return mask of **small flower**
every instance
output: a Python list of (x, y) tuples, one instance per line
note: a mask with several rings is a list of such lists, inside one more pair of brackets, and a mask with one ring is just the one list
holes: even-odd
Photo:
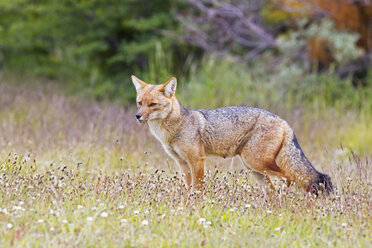
[(234, 212), (235, 210), (236, 209), (232, 208), (228, 210), (231, 212)]
[(68, 222), (65, 218), (63, 221), (62, 219), (62, 223), (67, 224)]
[(78, 209), (82, 209), (84, 207), (82, 205), (78, 205), (77, 207)]
[(0, 212), (1, 212), (6, 215), (7, 214), (8, 214), (7, 208), (6, 210), (5, 208), (3, 209), (0, 208)]
[(37, 219), (37, 223), (41, 224), (42, 223), (45, 221), (43, 219), (39, 219), (38, 221)]
[(108, 217), (108, 213), (104, 212), (102, 212), (101, 215), (102, 218), (107, 218)]
[(246, 208), (250, 208), (251, 206), (251, 204), (246, 204), (245, 206)]
[(123, 205), (121, 205), (117, 208), (120, 209), (124, 209), (126, 207)]
[(89, 217), (91, 216), (87, 217), (87, 221), (89, 222), (93, 221), (93, 217)]
[(127, 222), (127, 220), (125, 219), (121, 219), (120, 223), (121, 221), (121, 224), (126, 224)]
[(7, 226), (8, 229), (10, 229), (14, 226), (10, 223), (8, 223)]
[(206, 220), (205, 218), (198, 218), (200, 219), (196, 222), (199, 224), (205, 224)]
[(50, 231), (54, 231), (55, 229), (56, 228), (52, 227), (51, 226)]
[(347, 227), (347, 223), (342, 223), (341, 226), (343, 227)]
[(271, 210), (267, 210), (267, 213), (270, 214), (273, 212)]
[(142, 225), (146, 226), (150, 223), (146, 220), (143, 220), (142, 223)]
[(17, 210), (22, 210), (24, 209), (20, 206), (13, 206), (13, 210), (19, 211)]
[(140, 212), (141, 211), (135, 210), (134, 213), (136, 215), (138, 215)]
[(281, 227), (279, 227), (274, 230), (276, 231), (280, 231), (281, 229)]

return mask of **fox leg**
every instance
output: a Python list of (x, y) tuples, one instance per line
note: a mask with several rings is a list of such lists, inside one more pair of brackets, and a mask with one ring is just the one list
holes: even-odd
[(202, 190), (203, 188), (204, 169), (204, 165), (205, 157), (204, 152), (199, 150), (200, 149), (191, 149), (182, 152), (182, 157), (184, 157), (188, 164), (191, 170), (191, 175), (193, 188), (198, 190)]
[[(274, 129), (266, 130), (265, 133), (262, 133), (260, 139), (252, 139), (247, 142), (241, 151), (240, 155), (242, 159), (244, 164), (249, 164), (252, 169), (262, 174), (265, 179), (264, 173), (265, 175), (267, 173), (268, 176), (274, 176), (281, 178), (286, 178), (285, 173), (282, 169), (277, 166), (276, 159), (281, 149), (284, 138), (283, 132)], [(272, 189), (275, 189), (270, 177), (268, 179)]]
[(267, 177), (261, 173), (254, 171), (252, 171), (252, 174), (255, 178), (261, 185), (265, 185), (266, 183), (266, 178), (269, 183), (271, 189), (275, 191), (276, 189), (270, 177), (268, 175)]
[(183, 159), (171, 148), (165, 148), (166, 152), (171, 156), (180, 167), (182, 171), (185, 175), (185, 181), (188, 188), (189, 188), (192, 182), (192, 175), (190, 167), (188, 163), (188, 162)]
[[(246, 167), (249, 171), (250, 169), (252, 174), (260, 185), (264, 185), (266, 184), (265, 175), (252, 169), (242, 157), (240, 156), (242, 162), (245, 167)], [(267, 177), (267, 179), (270, 185), (271, 189), (275, 191), (276, 189), (270, 177)]]
[(192, 180), (193, 187), (198, 190), (202, 190), (203, 188), (204, 169), (204, 163), (205, 157), (200, 157), (195, 161), (191, 162)]
[(291, 186), (292, 181), (289, 179), (287, 179), (286, 182), (286, 186), (289, 187)]
[(187, 187), (189, 188), (192, 182), (192, 176), (190, 168), (187, 162), (182, 160), (178, 161), (178, 162), (182, 170), (185, 175), (185, 179)]

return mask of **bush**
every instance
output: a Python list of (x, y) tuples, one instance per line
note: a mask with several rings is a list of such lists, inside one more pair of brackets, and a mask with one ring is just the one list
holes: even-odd
[(135, 68), (143, 68), (147, 65), (150, 52), (154, 51), (155, 43), (160, 43), (172, 55), (172, 38), (163, 33), (167, 30), (177, 30), (177, 24), (172, 14), (177, 5), (174, 1), (168, 0), (107, 0), (71, 1), (67, 0), (53, 1), (46, 1), (16, 0), (16, 1), (0, 1), (0, 56), (2, 67), (52, 78), (59, 78), (63, 76), (69, 78), (79, 77), (78, 81), (84, 83), (80, 86), (94, 88), (95, 94), (104, 97), (109, 97), (122, 88), (121, 84), (125, 81)]

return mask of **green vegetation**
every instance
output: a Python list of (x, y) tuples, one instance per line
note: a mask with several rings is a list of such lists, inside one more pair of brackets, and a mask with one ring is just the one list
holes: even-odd
[[(342, 115), (332, 112), (319, 116), (298, 109), (288, 114), (288, 122), (293, 126), (306, 153), (317, 168), (331, 175), (336, 191), (328, 199), (322, 196), (318, 199), (308, 195), (295, 186), (288, 188), (279, 179), (275, 183), (279, 192), (273, 192), (268, 188), (259, 187), (252, 176), (237, 160), (230, 166), (231, 159), (221, 160), (208, 159), (207, 166), (206, 187), (202, 198), (187, 193), (177, 167), (165, 154), (158, 142), (149, 133), (146, 126), (138, 124), (133, 116), (134, 112), (126, 111), (117, 104), (64, 96), (55, 85), (40, 88), (35, 81), (31, 87), (27, 85), (13, 87), (6, 83), (0, 84), (0, 186), (0, 246), (43, 246), (52, 247), (71, 246), (112, 247), (117, 246), (140, 247), (171, 247), (175, 246), (192, 247), (204, 246), (209, 247), (245, 246), (268, 247), (367, 247), (371, 246), (371, 188), (370, 157), (354, 155), (346, 147), (345, 142), (353, 141), (366, 152), (372, 145), (363, 142), (369, 134), (371, 119), (362, 119), (350, 112), (345, 111)], [(338, 145), (342, 141), (344, 149)]]
[(155, 43), (161, 43), (165, 49), (170, 50), (172, 39), (164, 36), (164, 31), (176, 29), (176, 22), (172, 15), (172, 9), (176, 7), (171, 1), (157, 0), (152, 1), (140, 0), (109, 0), (71, 1), (67, 0), (59, 1), (40, 1), (19, 0), (15, 1), (0, 1), (0, 66), (6, 69), (28, 74), (52, 78), (56, 78), (66, 81), (74, 81), (68, 84), (74, 92), (85, 88), (90, 95), (101, 98), (123, 95), (127, 93), (122, 84), (134, 69), (146, 67), (148, 58), (155, 48)]

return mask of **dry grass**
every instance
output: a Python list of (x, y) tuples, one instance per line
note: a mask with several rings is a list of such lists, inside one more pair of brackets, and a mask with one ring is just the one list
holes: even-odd
[[(294, 127), (305, 150), (318, 169), (331, 175), (336, 188), (335, 193), (328, 198), (321, 196), (317, 199), (304, 193), (294, 185), (287, 189), (281, 181), (277, 180), (278, 192), (258, 187), (248, 171), (241, 169), (239, 162), (235, 162), (231, 173), (226, 170), (230, 165), (230, 160), (209, 160), (207, 164), (206, 187), (201, 197), (189, 193), (184, 189), (182, 177), (173, 162), (167, 158), (160, 145), (148, 132), (147, 127), (136, 124), (132, 112), (114, 103), (101, 103), (57, 94), (57, 88), (34, 89), (24, 86), (14, 88), (6, 84), (0, 84), (0, 241), (0, 246), (55, 246), (100, 247), (104, 246), (153, 247), (195, 246), (218, 247), (236, 246), (271, 247), (371, 247), (371, 206), (372, 202), (371, 179), (371, 151), (368, 143), (353, 141), (357, 146), (341, 149), (339, 143), (347, 144), (355, 129), (353, 125), (361, 125), (360, 134), (371, 126), (353, 113), (328, 113), (320, 115), (299, 111), (291, 113), (282, 113)], [(352, 155), (349, 148), (355, 148), (364, 156)]]

